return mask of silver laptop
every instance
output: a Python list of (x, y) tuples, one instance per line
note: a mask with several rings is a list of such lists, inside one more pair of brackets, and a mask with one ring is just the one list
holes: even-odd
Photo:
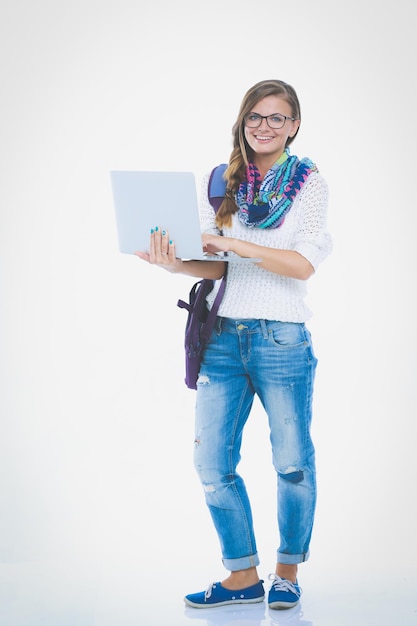
[(214, 256), (205, 254), (202, 245), (196, 186), (194, 174), (190, 172), (154, 171), (128, 171), (114, 170), (110, 173), (118, 237), (119, 249), (122, 253), (132, 254), (136, 251), (149, 251), (150, 231), (157, 226), (168, 231), (170, 237), (174, 242), (177, 257), (182, 259), (234, 261), (239, 262), (261, 260), (245, 258), (230, 254), (226, 257), (220, 254)]

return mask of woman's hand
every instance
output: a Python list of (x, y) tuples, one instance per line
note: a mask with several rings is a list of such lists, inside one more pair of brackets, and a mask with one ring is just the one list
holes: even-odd
[(165, 230), (161, 230), (158, 226), (153, 229), (151, 229), (149, 251), (149, 253), (139, 251), (135, 251), (135, 255), (151, 264), (160, 266), (173, 273), (179, 272), (183, 262), (181, 259), (176, 258), (175, 249), (175, 244), (169, 238), (169, 233)]
[(218, 235), (204, 234), (202, 236), (203, 250), (209, 254), (214, 254), (220, 252), (226, 252), (231, 251), (231, 244), (233, 240), (230, 238)]

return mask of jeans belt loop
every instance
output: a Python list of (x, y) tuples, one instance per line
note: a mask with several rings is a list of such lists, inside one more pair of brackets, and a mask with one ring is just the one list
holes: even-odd
[(260, 324), (264, 339), (267, 340), (268, 338), (268, 329), (266, 320), (262, 319), (260, 319)]

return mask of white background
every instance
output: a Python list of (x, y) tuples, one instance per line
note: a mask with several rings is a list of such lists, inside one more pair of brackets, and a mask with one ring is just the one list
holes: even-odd
[[(184, 386), (182, 341), (186, 313), (175, 306), (178, 297), (186, 298), (193, 279), (171, 275), (118, 252), (109, 175), (110, 169), (170, 169), (195, 171), (197, 180), (214, 165), (229, 159), (232, 129), (243, 94), (257, 81), (277, 77), (293, 84), (300, 98), (303, 122), (292, 153), (313, 158), (330, 185), (329, 227), (334, 239), (334, 252), (310, 281), (308, 302), (315, 315), (309, 324), (319, 361), (315, 401), (314, 434), (318, 460), (319, 502), (310, 563), (301, 569), (304, 587), (324, 582), (337, 588), (362, 581), (394, 579), (401, 588), (416, 574), (415, 530), (417, 523), (415, 449), (416, 387), (414, 162), (416, 131), (415, 39), (412, 1), (339, 3), (330, 1), (212, 0), (205, 2), (156, 0), (145, 4), (127, 0), (3, 1), (0, 10), (0, 172), (0, 372), (0, 559), (3, 581), (19, 582), (18, 564), (47, 562), (74, 563), (92, 581), (117, 581), (119, 591), (128, 582), (146, 598), (165, 580), (176, 581), (175, 599), (225, 576), (217, 541), (192, 464), (194, 393)], [(273, 570), (276, 546), (275, 486), (264, 414), (257, 404), (247, 427), (241, 466), (252, 500), (263, 577)], [(124, 568), (137, 576), (123, 582)]]

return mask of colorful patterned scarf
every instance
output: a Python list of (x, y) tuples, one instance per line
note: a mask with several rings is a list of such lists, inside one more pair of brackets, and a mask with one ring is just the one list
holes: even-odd
[(264, 229), (277, 228), (283, 224), (286, 215), (290, 209), (297, 194), (301, 189), (311, 172), (318, 171), (316, 166), (309, 158), (304, 158), (300, 161), (297, 156), (290, 156), (288, 147), (261, 181), (261, 176), (255, 164), (251, 162), (247, 168), (246, 180), (240, 184), (236, 196), (236, 200), (239, 208), (238, 215), (240, 220), (248, 227), (256, 227)]

